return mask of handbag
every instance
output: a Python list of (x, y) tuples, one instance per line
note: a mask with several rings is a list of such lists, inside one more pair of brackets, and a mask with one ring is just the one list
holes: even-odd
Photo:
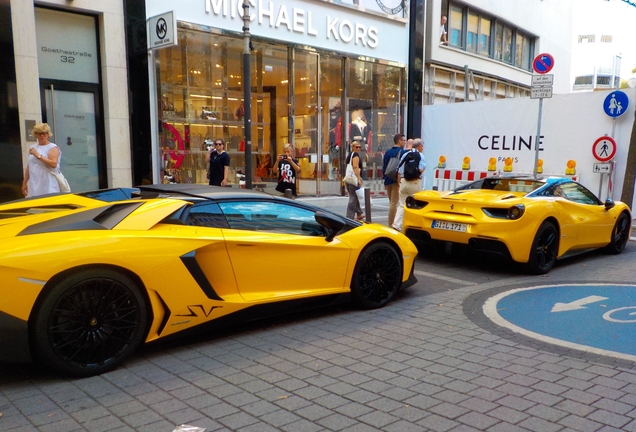
[(358, 185), (358, 180), (351, 162), (347, 165), (345, 175), (343, 181), (347, 184), (353, 185), (356, 186)]
[(57, 170), (53, 171), (49, 170), (50, 173), (54, 176), (58, 183), (60, 188), (60, 192), (65, 193), (71, 192), (71, 189), (69, 183), (61, 172)]

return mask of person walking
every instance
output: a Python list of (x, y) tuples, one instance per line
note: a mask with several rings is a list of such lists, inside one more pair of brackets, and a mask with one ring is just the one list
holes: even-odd
[(392, 226), (394, 222), (399, 200), (399, 182), (396, 171), (394, 176), (392, 173), (387, 173), (387, 170), (392, 159), (396, 159), (399, 162), (401, 152), (405, 145), (406, 141), (404, 135), (399, 133), (393, 136), (394, 145), (392, 148), (386, 151), (383, 157), (383, 163), (382, 170), (385, 189), (389, 200), (389, 204), (388, 225)]
[(405, 152), (400, 161), (399, 172), (400, 181), (399, 196), (399, 202), (394, 222), (392, 227), (398, 231), (402, 231), (402, 227), (404, 215), (404, 207), (406, 199), (410, 196), (413, 195), (421, 190), (421, 177), (426, 167), (426, 164), (422, 153), (424, 145), (422, 140), (414, 141), (412, 150)]
[(274, 174), (278, 174), (278, 183), (275, 189), (284, 194), (286, 189), (291, 189), (292, 196), (296, 197), (297, 195), (296, 181), (297, 173), (300, 170), (299, 161), (293, 158), (293, 148), (292, 144), (288, 143), (284, 145), (284, 154), (278, 156), (276, 163), (273, 170)]
[(350, 184), (345, 182), (346, 188), (349, 195), (349, 199), (347, 207), (346, 216), (353, 219), (360, 220), (364, 219), (364, 218), (358, 197), (356, 192), (358, 188), (362, 186), (362, 181), (360, 167), (360, 159), (359, 152), (361, 148), (361, 143), (357, 141), (354, 141), (351, 146), (351, 151), (345, 161), (346, 165), (351, 164), (356, 177), (357, 177), (358, 181), (357, 185)]
[[(421, 158), (424, 162), (424, 171), (426, 168), (426, 161), (424, 151), (424, 144), (422, 139), (420, 138), (415, 138), (413, 142), (413, 146), (419, 146), (420, 142), (422, 145), (422, 149), (420, 152)], [(424, 175), (424, 172), (422, 172), (421, 177), (421, 190), (426, 190), (426, 179)]]
[(228, 183), (228, 178), (230, 161), (230, 157), (225, 151), (225, 143), (223, 139), (219, 138), (215, 140), (215, 146), (210, 149), (206, 155), (205, 160), (206, 164), (209, 163), (209, 185), (222, 186), (226, 186)]
[(37, 140), (37, 145), (32, 145), (29, 149), (29, 153), (22, 186), (22, 192), (25, 197), (30, 197), (61, 192), (60, 184), (52, 172), (59, 171), (61, 156), (61, 151), (57, 145), (49, 141), (52, 134), (49, 125), (46, 123), (35, 124), (32, 130), (32, 134)]

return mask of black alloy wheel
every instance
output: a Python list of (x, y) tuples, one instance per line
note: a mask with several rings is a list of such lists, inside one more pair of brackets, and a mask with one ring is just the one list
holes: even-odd
[(618, 218), (613, 228), (611, 236), (611, 240), (606, 249), (608, 253), (613, 254), (620, 254), (624, 249), (629, 238), (631, 226), (631, 220), (629, 216), (626, 212), (622, 212)]
[(135, 283), (127, 276), (109, 269), (92, 269), (83, 271), (64, 279), (53, 287), (46, 295), (35, 314), (32, 337), (36, 356), (46, 365), (64, 374), (77, 377), (85, 377), (100, 374), (115, 368), (131, 355), (145, 337), (148, 320), (147, 304)]
[(362, 251), (355, 268), (351, 285), (352, 297), (355, 305), (363, 309), (373, 309), (381, 307), (388, 303), (398, 293), (402, 280), (402, 264), (395, 247), (383, 242), (372, 244)]
[(558, 231), (555, 225), (551, 222), (545, 221), (538, 229), (531, 247), (529, 260), (527, 266), (530, 273), (538, 275), (546, 274), (553, 266), (557, 259), (559, 243), (558, 238)]

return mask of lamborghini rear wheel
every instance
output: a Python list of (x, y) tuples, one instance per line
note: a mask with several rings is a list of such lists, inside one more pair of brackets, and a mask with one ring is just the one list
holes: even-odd
[(40, 305), (34, 318), (33, 339), (36, 356), (45, 364), (64, 374), (79, 377), (85, 377), (103, 373), (115, 368), (134, 352), (145, 336), (148, 317), (148, 312), (145, 300), (136, 284), (129, 277), (110, 269), (91, 269), (74, 274), (60, 281), (49, 291)]
[(371, 245), (362, 251), (355, 268), (351, 285), (352, 299), (357, 306), (364, 309), (372, 309), (381, 307), (388, 303), (396, 294), (401, 286), (402, 278), (402, 265), (399, 256), (394, 247), (384, 242), (379, 242)]
[(538, 275), (546, 274), (553, 266), (556, 261), (558, 253), (558, 231), (555, 225), (551, 222), (545, 221), (538, 229), (532, 244), (527, 267), (530, 273)]
[(622, 252), (629, 238), (631, 219), (626, 212), (620, 214), (613, 228), (610, 242), (606, 248), (607, 252), (614, 254), (618, 254)]

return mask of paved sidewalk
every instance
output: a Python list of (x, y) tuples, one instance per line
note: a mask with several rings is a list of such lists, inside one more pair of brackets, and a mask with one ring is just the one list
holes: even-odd
[[(395, 302), (377, 311), (358, 311), (345, 307), (252, 324), (244, 327), (144, 349), (116, 371), (87, 379), (66, 379), (43, 372), (32, 366), (0, 365), (0, 431), (171, 431), (183, 422), (216, 431), (383, 431), (387, 432), (420, 431), (636, 431), (636, 370), (632, 363), (559, 348), (533, 341), (493, 325), (480, 314), (481, 300), (504, 289), (572, 281), (571, 267), (559, 268), (544, 277), (511, 278), (505, 275), (493, 275), (493, 281), (430, 295), (420, 283), (402, 293)], [(635, 249), (626, 256), (597, 258), (594, 263), (605, 270), (602, 274), (586, 265), (577, 265), (576, 281), (598, 280), (630, 283)]]

